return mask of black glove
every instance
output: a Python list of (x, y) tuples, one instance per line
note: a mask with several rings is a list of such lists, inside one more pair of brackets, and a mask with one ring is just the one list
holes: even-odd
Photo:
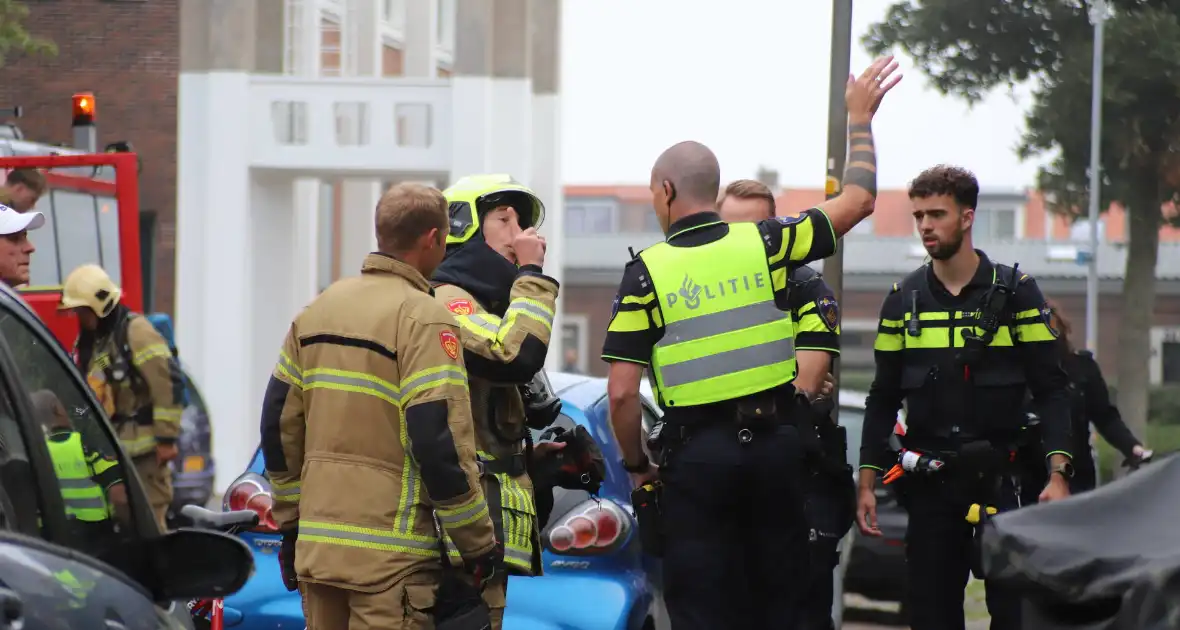
[(298, 582), (295, 567), (295, 553), (298, 534), (297, 530), (292, 530), (287, 532), (282, 532), (282, 541), (279, 555), (279, 559), (282, 577), (284, 585), (288, 591), (295, 591), (298, 587)]
[(503, 568), (504, 549), (502, 544), (497, 542), (492, 550), (476, 558), (464, 561), (465, 569), (473, 578), (476, 585), (481, 591)]

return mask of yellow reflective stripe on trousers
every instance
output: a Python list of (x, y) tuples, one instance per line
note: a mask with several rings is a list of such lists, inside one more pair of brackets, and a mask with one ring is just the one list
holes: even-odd
[(517, 567), (526, 572), (532, 572), (533, 534), (536, 525), (536, 511), (530, 491), (521, 486), (518, 481), (505, 475), (495, 475), (500, 486), (501, 496), (504, 544), (504, 563)]
[(141, 366), (148, 361), (157, 358), (173, 359), (172, 350), (165, 344), (152, 344), (134, 353), (132, 357), (132, 363), (137, 367)]
[(438, 540), (436, 537), (419, 535), (390, 529), (362, 527), (335, 523), (300, 520), (298, 537), (301, 542), (312, 542), (411, 554), (423, 556), (439, 556)]
[(277, 482), (270, 478), (272, 489), (272, 495), (275, 501), (294, 503), (298, 503), (301, 497), (301, 481), (299, 480), (283, 483)]

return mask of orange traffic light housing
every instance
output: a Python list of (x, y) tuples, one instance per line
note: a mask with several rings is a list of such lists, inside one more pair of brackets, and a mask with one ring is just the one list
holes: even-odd
[(73, 95), (73, 126), (81, 126), (94, 125), (96, 117), (96, 105), (93, 93), (86, 92)]

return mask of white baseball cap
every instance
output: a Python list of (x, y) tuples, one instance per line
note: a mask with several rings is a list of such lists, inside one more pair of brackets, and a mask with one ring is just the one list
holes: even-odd
[(43, 226), (45, 222), (45, 218), (43, 214), (39, 212), (31, 212), (21, 213), (5, 205), (0, 204), (0, 236), (6, 236), (16, 234), (28, 230), (35, 230)]

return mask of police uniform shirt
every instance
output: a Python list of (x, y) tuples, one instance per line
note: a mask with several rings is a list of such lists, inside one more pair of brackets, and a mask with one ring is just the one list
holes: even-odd
[[(1014, 352), (1018, 363), (1023, 366), (1026, 383), (1001, 387), (989, 387), (985, 399), (978, 399), (962, 414), (988, 420), (1009, 417), (1021, 417), (1027, 388), (1047, 412), (1042, 421), (1042, 439), (1047, 453), (1070, 454), (1070, 435), (1066, 376), (1061, 366), (1056, 332), (1049, 324), (1049, 308), (1033, 277), (1023, 275), (1005, 310), (1011, 315), (1010, 321), (1001, 316), (1001, 327), (1011, 326), (1013, 347), (988, 347), (984, 353)], [(876, 372), (867, 400), (860, 458), (861, 466), (884, 470), (897, 459), (888, 447), (906, 391), (902, 388), (902, 377), (906, 363), (906, 317), (911, 308), (906, 292), (895, 285), (882, 305), (875, 349)], [(995, 282), (995, 265), (979, 250), (980, 262), (976, 273), (957, 297), (951, 294), (933, 272), (932, 264), (925, 265), (925, 279), (937, 305), (923, 305), (921, 311), (966, 309), (972, 312), (980, 308), (982, 296)], [(952, 421), (948, 418), (915, 418), (907, 420), (908, 434), (913, 435), (916, 422)], [(947, 378), (939, 387), (953, 387), (957, 380)], [(962, 347), (956, 328), (956, 348)]]
[(808, 266), (801, 266), (791, 270), (788, 280), (789, 288), (788, 304), (795, 326), (795, 342), (796, 350), (824, 351), (834, 356), (839, 356), (839, 311), (835, 296), (830, 286), (826, 284), (821, 274)]
[[(649, 366), (655, 346), (664, 334), (663, 320), (649, 274), (642, 260), (637, 257), (628, 263), (615, 298), (601, 358), (606, 362), (625, 361)], [(828, 218), (819, 208), (805, 211), (796, 217), (781, 217), (764, 220), (757, 224), (765, 247), (776, 304), (783, 311), (790, 310), (788, 274), (807, 262), (830, 256), (835, 250), (835, 233)], [(729, 234), (729, 227), (716, 212), (702, 212), (685, 217), (673, 223), (668, 231), (667, 244), (676, 247), (696, 247), (717, 241)], [(688, 422), (687, 414), (709, 413), (707, 406), (668, 409), (667, 420), (679, 417)]]

